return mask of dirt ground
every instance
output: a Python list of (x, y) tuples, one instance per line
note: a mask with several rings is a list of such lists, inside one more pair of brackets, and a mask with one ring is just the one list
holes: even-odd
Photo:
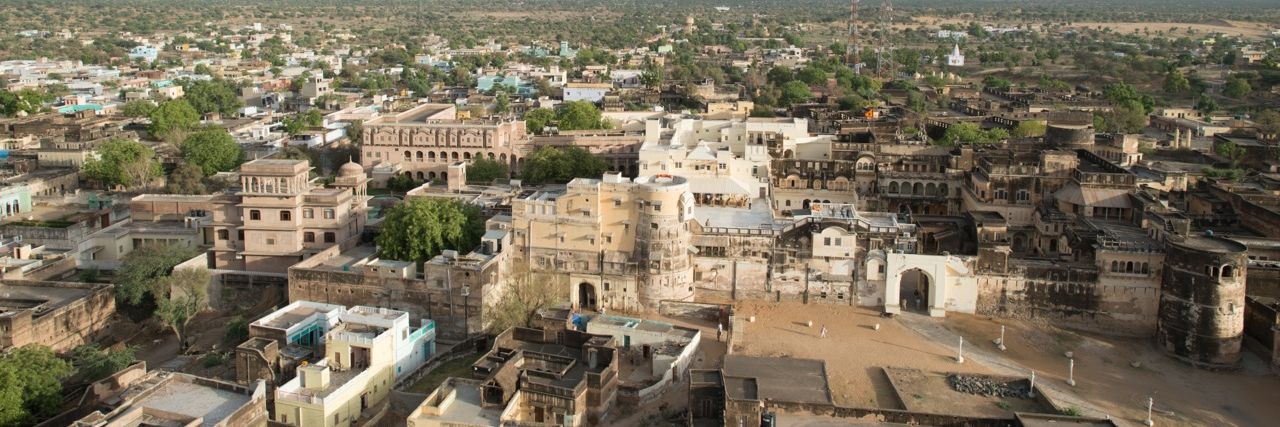
[[(1044, 380), (1064, 385), (1067, 372), (1065, 352), (1072, 351), (1076, 364), (1075, 378), (1077, 385), (1071, 391), (1115, 417), (1137, 422), (1145, 418), (1145, 406), (1148, 395), (1155, 399), (1156, 425), (1233, 425), (1246, 426), (1273, 425), (1280, 417), (1280, 405), (1275, 404), (1280, 378), (1266, 374), (1262, 362), (1251, 354), (1246, 354), (1246, 366), (1241, 372), (1219, 373), (1200, 370), (1165, 356), (1149, 338), (1119, 338), (1072, 332), (1039, 324), (950, 313), (941, 323), (946, 328), (976, 342), (982, 342), (991, 348), (990, 341), (999, 336), (1000, 324), (1006, 325), (1007, 350), (1000, 355), (1021, 366), (1037, 371)], [(1140, 367), (1130, 366), (1137, 361)]]
[[(1075, 407), (1092, 416), (1110, 416), (1124, 425), (1139, 425), (1146, 416), (1146, 398), (1154, 397), (1156, 425), (1258, 426), (1274, 424), (1280, 417), (1280, 405), (1275, 404), (1280, 377), (1268, 374), (1264, 362), (1247, 353), (1244, 368), (1237, 372), (1211, 372), (1197, 369), (1164, 355), (1150, 338), (1114, 337), (1068, 331), (1044, 324), (950, 313), (942, 320), (909, 313), (894, 319), (880, 318), (877, 311), (845, 306), (804, 305), (797, 303), (738, 303), (737, 315), (744, 319), (755, 315), (755, 323), (745, 323), (745, 337), (736, 353), (757, 356), (797, 357), (825, 360), (835, 403), (847, 406), (896, 408), (891, 388), (880, 367), (901, 367), (936, 372), (968, 372), (1003, 375), (1037, 372), (1037, 386), (1052, 388), (1054, 398), (1064, 408)], [(1075, 387), (1066, 386), (1068, 351), (1075, 358)], [(956, 344), (948, 341), (965, 337), (965, 364), (955, 363)], [(1000, 334), (1000, 325), (1006, 325), (1006, 351), (1000, 352), (993, 342)], [(995, 402), (982, 402), (980, 410), (990, 411)], [(826, 339), (818, 337), (823, 324), (829, 329)], [(871, 327), (878, 322), (882, 326), (878, 332)], [(804, 323), (813, 320), (812, 329)]]
[[(755, 315), (755, 323), (746, 323), (742, 348), (736, 354), (755, 356), (791, 357), (824, 360), (826, 364), (833, 400), (843, 406), (891, 408), (898, 407), (888, 380), (881, 371), (882, 367), (914, 368), (926, 371), (992, 373), (989, 369), (974, 363), (957, 364), (955, 360), (957, 343), (941, 343), (931, 342), (912, 332), (896, 320), (881, 318), (878, 311), (847, 306), (827, 305), (805, 305), (798, 303), (766, 303), (749, 302), (739, 304), (735, 315), (743, 319)], [(827, 338), (818, 337), (823, 324), (828, 328)], [(878, 332), (872, 326), (878, 323), (882, 326)], [(814, 327), (805, 326), (812, 319)]]

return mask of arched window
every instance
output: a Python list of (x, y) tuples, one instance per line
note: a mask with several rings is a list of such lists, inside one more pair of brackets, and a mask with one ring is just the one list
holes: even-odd
[(1113, 272), (1118, 272), (1118, 262), (1116, 261), (1112, 261), (1110, 271)]
[(889, 188), (888, 192), (891, 194), (895, 194), (899, 192), (899, 183), (897, 182), (891, 182), (889, 186)]
[(1134, 265), (1132, 261), (1126, 263), (1126, 273), (1133, 273), (1134, 271)]
[(1229, 278), (1234, 277), (1234, 268), (1230, 265), (1224, 265), (1221, 270), (1221, 278)]
[(412, 154), (410, 151), (406, 150), (405, 152), (404, 150), (404, 159), (407, 160), (411, 160), (412, 158)]
[(1141, 266), (1141, 273), (1144, 274), (1150, 274), (1149, 265), (1147, 262), (1143, 262)]

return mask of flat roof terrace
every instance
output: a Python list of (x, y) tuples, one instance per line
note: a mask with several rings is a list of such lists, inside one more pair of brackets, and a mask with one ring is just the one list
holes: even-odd
[(30, 309), (36, 309), (33, 318), (37, 318), (80, 299), (85, 298), (94, 292), (94, 287), (88, 285), (79, 287), (68, 284), (64, 286), (42, 285), (35, 283), (10, 283), (0, 282), (0, 314)]

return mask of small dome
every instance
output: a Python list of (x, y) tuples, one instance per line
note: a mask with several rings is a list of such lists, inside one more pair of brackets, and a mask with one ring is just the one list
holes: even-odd
[(364, 168), (357, 163), (349, 161), (341, 166), (338, 171), (338, 177), (363, 177), (365, 174)]

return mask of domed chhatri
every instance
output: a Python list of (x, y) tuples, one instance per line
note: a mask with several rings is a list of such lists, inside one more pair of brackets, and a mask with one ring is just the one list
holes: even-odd
[(338, 171), (338, 177), (355, 177), (364, 176), (365, 174), (364, 168), (359, 164), (349, 160), (349, 161), (341, 166)]

